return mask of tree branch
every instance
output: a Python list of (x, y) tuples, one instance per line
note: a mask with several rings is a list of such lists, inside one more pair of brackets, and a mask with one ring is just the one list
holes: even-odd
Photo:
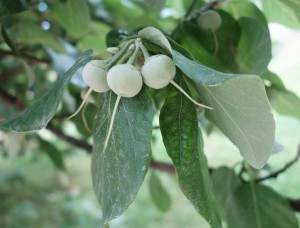
[(295, 158), (289, 162), (282, 168), (264, 177), (256, 179), (255, 182), (261, 182), (271, 178), (277, 178), (277, 176), (284, 172), (299, 160), (300, 154), (300, 144), (298, 147), (298, 150)]
[[(73, 145), (86, 151), (90, 154), (92, 153), (92, 146), (86, 142), (87, 141), (77, 139), (70, 136), (65, 135), (59, 128), (57, 128), (50, 123), (51, 124), (48, 124), (46, 128), (59, 138)], [(174, 167), (170, 164), (153, 160), (152, 160), (150, 164), (150, 168), (161, 171), (167, 172), (174, 175), (175, 171)]]
[(287, 199), (290, 206), (294, 211), (300, 212), (300, 199)]
[(70, 144), (75, 146), (84, 150), (88, 153), (91, 154), (92, 152), (92, 146), (86, 142), (87, 141), (77, 139), (67, 135), (58, 128), (57, 128), (50, 123), (46, 126), (46, 128), (59, 138), (69, 143)]
[(176, 27), (172, 32), (170, 36), (173, 37), (177, 31), (178, 31), (182, 24), (189, 16), (193, 10), (198, 0), (192, 0), (191, 4), (190, 5), (183, 18), (183, 20), (180, 20)]
[(20, 102), (17, 98), (10, 95), (0, 90), (0, 99), (4, 102), (9, 106), (13, 108), (18, 111), (22, 111), (25, 107), (24, 104)]
[[(48, 59), (40, 59), (35, 57), (22, 52), (20, 53), (22, 58), (26, 60), (29, 64), (44, 63), (50, 64), (52, 62)], [(0, 58), (3, 58), (8, 56), (12, 56), (18, 58), (20, 58), (20, 56), (19, 56), (15, 53), (11, 51), (0, 50)]]
[[(51, 123), (46, 126), (46, 128), (59, 138), (75, 146), (84, 150), (91, 155), (92, 151), (92, 147), (90, 144), (83, 140), (77, 139), (67, 135), (58, 128), (53, 125)], [(175, 170), (173, 166), (173, 165), (166, 163), (153, 160), (152, 160), (150, 164), (150, 168), (152, 169), (161, 171), (166, 172), (170, 174), (175, 174)], [(291, 166), (299, 159), (300, 155), (300, 144), (299, 146), (297, 156), (293, 160), (288, 163), (281, 169), (263, 178), (257, 179), (256, 182), (259, 182), (267, 179), (276, 177), (281, 173), (288, 169)], [(22, 103), (16, 104), (16, 99), (7, 94), (3, 93), (5, 92), (0, 91), (0, 97), (8, 103), (10, 103), (14, 105), (17, 110), (21, 110), (25, 107)], [(294, 211), (296, 211), (300, 212), (300, 199), (291, 199), (287, 198), (287, 200), (289, 204)], [(212, 172), (211, 168), (209, 171)]]
[(174, 166), (168, 163), (167, 163), (156, 161), (152, 159), (150, 165), (151, 168), (155, 170), (163, 171), (171, 174), (175, 174), (175, 170)]

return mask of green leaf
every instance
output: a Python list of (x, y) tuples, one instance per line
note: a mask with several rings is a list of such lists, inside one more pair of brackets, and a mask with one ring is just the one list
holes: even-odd
[(151, 144), (153, 109), (151, 100), (145, 88), (136, 96), (132, 98), (121, 98), (121, 100), (116, 114), (110, 139), (106, 151), (103, 151), (104, 142), (107, 134), (109, 124), (111, 120), (112, 110), (115, 104), (116, 96), (113, 92), (109, 92), (102, 95), (99, 102), (100, 106), (95, 120), (93, 136), (94, 138), (94, 145), (92, 157), (92, 178), (94, 190), (97, 198), (102, 209), (103, 222), (106, 223), (117, 217), (124, 212), (134, 199), (142, 183), (147, 172), (151, 157)]
[[(160, 112), (160, 126), (164, 144), (167, 150), (168, 154), (172, 160), (177, 172), (179, 184), (184, 194), (191, 202), (197, 211), (205, 218), (212, 228), (221, 227), (221, 224), (211, 186), (208, 170), (206, 158), (203, 151), (203, 147), (202, 136), (198, 124), (196, 109), (193, 103), (188, 99), (179, 91), (175, 87), (171, 87), (167, 98)], [(177, 83), (188, 93), (188, 89), (182, 78), (178, 78)]]
[(242, 31), (241, 38), (238, 47), (238, 51), (237, 60), (239, 64), (240, 70), (241, 73), (261, 75), (267, 70), (267, 67), (271, 59), (271, 41), (270, 34), (267, 27), (255, 20), (250, 18), (241, 18), (239, 21)]
[(46, 153), (49, 158), (56, 167), (57, 168), (62, 171), (65, 171), (65, 166), (62, 154), (61, 153), (57, 148), (56, 146), (51, 143), (48, 142), (39, 137), (39, 141), (40, 149), (45, 153)]
[(275, 125), (273, 116), (271, 112), (270, 106), (262, 80), (257, 76), (248, 75), (231, 79), (222, 84), (213, 86), (199, 86), (200, 93), (203, 97), (203, 103), (213, 108), (213, 110), (206, 110), (207, 117), (239, 148), (241, 154), (248, 163), (255, 168), (259, 169), (263, 167), (271, 154), (274, 145), (275, 129)]
[(282, 115), (285, 115), (294, 117), (299, 119), (300, 121), (300, 99), (297, 95), (290, 91), (286, 90), (287, 91), (282, 91), (275, 88), (271, 88), (269, 89), (268, 90), (268, 95), (270, 99), (271, 103), (271, 104), (275, 111)]
[(180, 45), (172, 39), (169, 37), (167, 37), (167, 38), (171, 45), (173, 50), (177, 51), (178, 52), (187, 58), (194, 61), (195, 60), (192, 54), (182, 46)]
[(42, 30), (38, 24), (33, 20), (24, 18), (25, 16), (23, 17), (19, 17), (19, 21), (12, 26), (11, 26), (9, 30), (9, 34), (14, 41), (18, 43), (22, 43), (24, 45), (34, 45), (39, 44), (51, 47), (57, 51), (63, 52), (64, 51), (64, 47), (63, 46), (60, 42), (57, 36), (49, 30), (47, 31)]
[(28, 1), (26, 0), (12, 0), (14, 1), (8, 0), (1, 0), (0, 3), (0, 17), (1, 17), (15, 13), (17, 13), (28, 9), (29, 5)]
[(250, 184), (245, 184), (239, 187), (229, 202), (228, 200), (227, 208), (230, 212), (227, 219), (228, 227), (259, 228), (295, 228), (299, 227), (297, 219), (293, 211), (289, 206), (287, 201), (280, 195), (267, 186)]
[(220, 71), (225, 72), (238, 72), (238, 66), (235, 59), (236, 55), (236, 50), (240, 37), (241, 32), (240, 27), (238, 23), (231, 15), (226, 12), (220, 10), (218, 12), (222, 19), (222, 23), (220, 27), (213, 33), (209, 30), (205, 30), (200, 27), (197, 23), (193, 22), (184, 22), (182, 26), (177, 31), (175, 34), (174, 39), (184, 47), (189, 50), (196, 60), (207, 66)]
[(230, 201), (232, 195), (236, 189), (240, 186), (241, 186), (241, 182), (235, 174), (233, 170), (226, 167), (221, 167), (215, 170), (214, 170), (212, 174), (212, 178), (214, 194), (216, 198), (218, 204), (218, 208), (220, 208), (220, 211), (223, 218), (226, 218), (227, 213), (231, 212), (227, 210), (226, 205), (228, 201)]
[(294, 0), (271, 0), (273, 1), (263, 0), (262, 3), (263, 9), (265, 14), (270, 22), (274, 22), (283, 24), (290, 27), (299, 29), (300, 27), (300, 1)]
[(83, 36), (88, 33), (89, 29), (89, 25), (91, 22), (90, 15), (90, 11), (86, 0), (70, 0), (63, 4), (62, 5), (59, 1), (53, 4), (49, 4), (49, 7), (53, 16), (64, 28), (70, 35), (76, 38), (82, 37)]
[[(77, 129), (84, 138), (89, 138), (91, 134), (91, 130), (94, 124), (94, 119), (96, 111), (96, 108), (94, 104), (92, 103), (90, 103), (86, 106), (84, 106), (81, 112), (82, 113), (75, 116), (71, 119), (75, 125)], [(81, 99), (76, 102), (81, 103), (82, 101), (82, 99)], [(92, 98), (91, 96), (88, 98)], [(85, 120), (83, 119), (85, 116)]]
[(253, 3), (249, 1), (228, 1), (228, 4), (226, 4), (224, 9), (229, 12), (237, 19), (241, 18), (242, 17), (248, 17), (257, 20), (265, 26), (266, 26), (267, 28), (268, 24), (267, 20), (261, 10)]
[(172, 49), (170, 44), (168, 40), (163, 33), (159, 30), (153, 27), (146, 27), (138, 32), (138, 36), (139, 35), (141, 39), (146, 40), (159, 46), (167, 51), (168, 51), (169, 54), (172, 54)]
[(149, 7), (159, 11), (165, 6), (166, 2), (166, 0), (144, 0), (145, 4)]
[(178, 52), (174, 50), (173, 50), (172, 54), (175, 65), (187, 76), (191, 79), (200, 84), (208, 85), (212, 85), (222, 83), (229, 79), (236, 77), (242, 76), (244, 75), (232, 74), (227, 74), (219, 72), (200, 64), (187, 58)]
[(284, 84), (280, 78), (279, 76), (272, 72), (268, 70), (262, 75), (262, 77), (263, 79), (268, 81), (273, 87), (275, 87), (280, 90), (285, 91), (286, 89)]
[(160, 179), (159, 178), (156, 174), (152, 172), (150, 176), (149, 182), (149, 186), (151, 197), (154, 203), (157, 207), (157, 208), (163, 212), (168, 211), (171, 205), (171, 199), (168, 193), (161, 183)]
[[(201, 60), (201, 64), (219, 71), (225, 71), (227, 68), (225, 64), (217, 59), (213, 57), (213, 55), (200, 44), (196, 37), (192, 36), (187, 30), (183, 29), (180, 29), (176, 34), (175, 40), (186, 49), (190, 51), (194, 58), (188, 58), (192, 60)], [(197, 31), (198, 30), (200, 28), (196, 27)], [(190, 30), (195, 31), (195, 28)], [(181, 52), (179, 51), (174, 48), (176, 51)], [(178, 38), (176, 37), (180, 37), (180, 39)]]
[(4, 24), (1, 24), (1, 34), (3, 38), (3, 39), (5, 42), (14, 53), (19, 57), (20, 57), (20, 55), (19, 51), (16, 47), (14, 43), (11, 39), (9, 35), (8, 35), (6, 30)]
[(123, 40), (124, 39), (134, 34), (126, 30), (120, 29), (114, 29), (109, 32), (106, 37), (106, 43), (107, 47), (115, 47), (119, 46), (119, 45)]
[(109, 31), (110, 31), (110, 27), (104, 24), (105, 23), (96, 22), (98, 23), (94, 22), (89, 24), (91, 25), (90, 26), (89, 35), (84, 37), (78, 41), (76, 45), (77, 45), (78, 49), (84, 51), (90, 49), (91, 49), (95, 52), (104, 50), (106, 47), (106, 36)]
[(0, 128), (17, 132), (24, 132), (33, 131), (41, 129), (46, 126), (53, 117), (54, 116), (61, 99), (64, 90), (73, 75), (78, 69), (86, 64), (91, 58), (91, 51), (86, 52), (86, 53), (79, 57), (75, 64), (69, 70), (64, 76), (60, 77), (54, 85), (42, 96), (31, 106), (12, 119), (3, 121), (0, 122)]

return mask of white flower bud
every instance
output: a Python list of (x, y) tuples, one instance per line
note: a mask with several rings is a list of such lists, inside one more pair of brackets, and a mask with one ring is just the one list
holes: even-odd
[(82, 73), (83, 81), (94, 91), (100, 93), (105, 92), (109, 90), (109, 87), (107, 83), (107, 74), (105, 70), (104, 69), (104, 61), (98, 60), (92, 60), (84, 66)]
[(121, 64), (113, 67), (108, 71), (107, 76), (107, 82), (111, 90), (118, 95), (124, 97), (132, 97), (138, 94), (142, 87), (143, 83), (142, 77), (139, 71), (133, 66), (129, 64)]
[(144, 82), (148, 86), (155, 89), (159, 89), (164, 87), (167, 86), (174, 77), (176, 73), (176, 67), (172, 59), (166, 55), (165, 55), (159, 54), (161, 55), (154, 55), (147, 59), (141, 70)]
[(222, 24), (222, 20), (218, 12), (211, 10), (209, 10), (202, 13), (197, 20), (198, 25), (203, 29), (208, 30), (210, 30), (209, 29), (214, 31), (218, 29), (221, 25)]

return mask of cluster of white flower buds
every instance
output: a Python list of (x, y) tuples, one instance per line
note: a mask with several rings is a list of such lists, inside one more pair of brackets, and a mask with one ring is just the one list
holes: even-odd
[[(140, 70), (133, 65), (138, 55), (132, 55), (132, 62), (129, 58), (128, 63), (118, 64), (107, 70), (105, 65), (106, 61), (97, 60), (93, 60), (85, 66), (82, 73), (84, 82), (94, 91), (99, 93), (106, 92), (111, 89), (114, 93), (123, 97), (132, 97), (138, 94), (142, 87), (143, 82), (151, 88), (160, 89), (168, 85), (174, 77), (176, 73), (176, 69), (175, 65), (170, 57), (166, 55), (160, 54), (149, 57), (147, 53), (144, 54), (145, 63)], [(139, 50), (142, 45), (143, 45), (138, 37), (134, 45), (134, 50)], [(113, 48), (109, 48), (110, 51)], [(144, 46), (143, 49), (145, 51)]]
[[(82, 73), (83, 81), (89, 86), (89, 90), (86, 95), (81, 105), (78, 109), (70, 118), (76, 115), (81, 109), (92, 91), (99, 93), (103, 93), (111, 90), (118, 96), (114, 107), (108, 132), (104, 146), (105, 151), (111, 132), (118, 104), (122, 96), (128, 98), (136, 96), (141, 90), (143, 86), (143, 83), (149, 87), (155, 89), (161, 89), (171, 83), (193, 102), (198, 105), (206, 108), (210, 108), (195, 101), (177, 84), (173, 80), (176, 74), (176, 67), (172, 59), (168, 56), (164, 54), (158, 54), (150, 56), (148, 51), (143, 44), (141, 39), (137, 37), (137, 39), (129, 41), (127, 43), (121, 50), (118, 48), (108, 48), (108, 51), (114, 55), (109, 60), (92, 60), (84, 66)], [(140, 53), (143, 54), (144, 63), (141, 67), (137, 67), (137, 60)]]

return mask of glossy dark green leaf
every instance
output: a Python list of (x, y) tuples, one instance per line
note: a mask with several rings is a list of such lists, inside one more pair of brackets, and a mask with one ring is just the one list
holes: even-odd
[[(186, 49), (189, 50), (194, 57), (193, 59), (197, 60), (197, 61), (201, 60), (201, 64), (220, 71), (225, 71), (226, 67), (222, 62), (215, 58), (214, 58), (212, 54), (207, 50), (198, 42), (196, 37), (190, 35), (186, 35), (187, 33), (184, 29), (180, 29), (176, 34), (175, 41), (181, 45)], [(200, 28), (196, 28), (197, 31)]]
[[(171, 87), (167, 98), (160, 112), (160, 127), (164, 144), (167, 150), (168, 154), (172, 160), (175, 167), (181, 189), (185, 195), (191, 202), (197, 211), (205, 218), (212, 228), (221, 227), (221, 224), (211, 186), (208, 170), (206, 158), (203, 151), (203, 147), (202, 136), (199, 128), (198, 123), (195, 105), (189, 100), (179, 91), (175, 87)], [(175, 81), (188, 93), (188, 89), (182, 78)]]
[(77, 37), (81, 37), (87, 34), (91, 20), (90, 15), (90, 11), (86, 0), (71, 0), (69, 1), (68, 1), (63, 4), (57, 1), (53, 4), (49, 4), (49, 8), (51, 12), (54, 17), (64, 28), (70, 35), (77, 38)]
[(182, 46), (180, 45), (172, 39), (169, 37), (167, 37), (167, 38), (171, 45), (172, 49), (178, 52), (182, 55), (191, 60), (195, 60), (192, 54)]
[(297, 219), (294, 213), (288, 204), (287, 200), (270, 188), (266, 186), (255, 184), (244, 184), (236, 190), (232, 198), (227, 204), (227, 208), (230, 212), (227, 218), (228, 227), (259, 228), (295, 228), (299, 227)]
[(96, 116), (93, 135), (94, 139), (94, 145), (92, 159), (92, 178), (94, 190), (102, 210), (103, 224), (117, 217), (124, 212), (134, 199), (142, 183), (147, 172), (151, 157), (151, 142), (152, 128), (153, 108), (151, 99), (144, 88), (137, 96), (130, 98), (122, 98), (118, 107), (110, 139), (106, 151), (103, 151), (104, 142), (107, 134), (109, 124), (111, 120), (112, 111), (116, 100), (116, 95), (112, 92), (108, 92), (102, 95), (99, 101), (100, 106)]
[(267, 27), (262, 24), (256, 20), (249, 18), (241, 18), (239, 21), (242, 30), (241, 37), (238, 47), (238, 51), (237, 60), (239, 64), (240, 72), (242, 73), (260, 75), (264, 73), (267, 69), (267, 67), (271, 59), (271, 41), (270, 34)]
[(91, 58), (91, 51), (86, 52), (86, 53), (79, 57), (75, 64), (70, 68), (68, 72), (57, 80), (57, 81), (46, 93), (33, 103), (33, 105), (26, 109), (14, 118), (0, 122), (0, 128), (17, 132), (24, 132), (33, 131), (41, 129), (46, 126), (53, 117), (54, 116), (61, 99), (64, 90), (73, 75), (78, 69), (86, 64)]
[(220, 208), (220, 211), (223, 218), (226, 218), (226, 214), (231, 212), (227, 210), (226, 205), (229, 200), (230, 202), (231, 196), (237, 188), (241, 185), (241, 181), (240, 180), (235, 174), (233, 170), (226, 167), (221, 167), (213, 171), (212, 175), (212, 179), (214, 194), (216, 198), (216, 200), (218, 204), (218, 208)]
[(212, 85), (222, 83), (231, 78), (239, 77), (244, 75), (232, 74), (228, 74), (220, 72), (217, 71), (198, 63), (187, 58), (185, 56), (174, 50), (172, 52), (173, 59), (176, 66), (187, 76), (194, 81), (200, 84), (208, 85)]
[(287, 90), (285, 91), (279, 90), (275, 88), (269, 88), (268, 91), (268, 95), (270, 99), (271, 104), (274, 110), (280, 114), (294, 117), (300, 120), (300, 99), (297, 95), (292, 92)]
[(175, 34), (174, 39), (185, 48), (190, 51), (196, 60), (207, 66), (220, 71), (225, 72), (238, 72), (238, 66), (235, 59), (236, 53), (236, 49), (239, 41), (240, 35), (240, 27), (238, 23), (231, 15), (226, 12), (222, 11), (218, 11), (218, 12), (222, 19), (222, 24), (214, 33), (210, 30), (205, 30), (201, 28), (197, 23), (193, 22), (185, 22), (179, 30)]
[(40, 149), (45, 153), (46, 153), (49, 158), (55, 166), (57, 168), (62, 171), (65, 171), (65, 166), (62, 154), (61, 153), (55, 145), (51, 143), (40, 138), (39, 137), (39, 141)]
[(296, 0), (271, 0), (273, 1), (263, 0), (262, 3), (263, 9), (265, 14), (270, 22), (274, 22), (283, 24), (290, 27), (299, 29), (300, 27), (300, 1)]
[(207, 117), (239, 148), (241, 154), (248, 163), (256, 169), (260, 169), (264, 166), (272, 152), (274, 144), (275, 132), (275, 127), (274, 118), (271, 112), (271, 108), (266, 94), (264, 85), (261, 79), (257, 76), (248, 75), (231, 79), (222, 84), (211, 86), (198, 86), (203, 99), (203, 103), (213, 108), (213, 110), (206, 110)]
[(17, 13), (28, 9), (29, 5), (29, 1), (27, 0), (1, 0), (0, 3), (0, 17), (8, 15), (15, 13)]
[(171, 205), (171, 200), (170, 196), (162, 184), (157, 174), (156, 174), (152, 172), (149, 179), (149, 186), (151, 197), (154, 203), (158, 209), (164, 212), (169, 210)]
[(122, 41), (124, 39), (134, 34), (126, 30), (118, 29), (114, 29), (109, 32), (106, 37), (106, 43), (107, 47), (117, 47)]

